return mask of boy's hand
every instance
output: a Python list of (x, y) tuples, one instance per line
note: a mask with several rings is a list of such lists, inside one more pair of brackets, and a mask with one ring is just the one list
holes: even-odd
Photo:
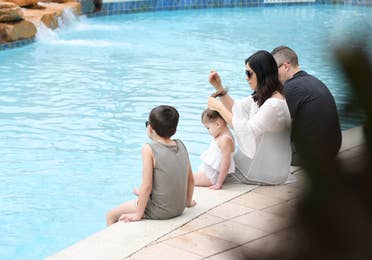
[(119, 219), (119, 221), (130, 222), (138, 221), (142, 219), (142, 217), (137, 215), (136, 213), (129, 213), (125, 214), (122, 214)]
[(139, 190), (136, 188), (133, 189), (133, 194), (137, 196), (139, 196)]
[(195, 200), (191, 200), (193, 201), (187, 203), (186, 207), (190, 208), (195, 206), (196, 205), (196, 201)]
[(222, 187), (222, 185), (216, 184), (208, 187), (211, 189), (216, 190), (223, 188)]

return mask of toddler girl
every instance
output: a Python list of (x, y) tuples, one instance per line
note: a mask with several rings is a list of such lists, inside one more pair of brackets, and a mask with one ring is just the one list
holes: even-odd
[(226, 122), (217, 111), (207, 109), (202, 113), (201, 120), (202, 122), (208, 130), (208, 131), (213, 138), (208, 149), (200, 156), (203, 163), (200, 166), (198, 170), (194, 175), (195, 185), (200, 186), (207, 186), (212, 189), (221, 189), (227, 174), (231, 173), (235, 171), (235, 164), (233, 158), (233, 154), (235, 147), (233, 137), (228, 127)]

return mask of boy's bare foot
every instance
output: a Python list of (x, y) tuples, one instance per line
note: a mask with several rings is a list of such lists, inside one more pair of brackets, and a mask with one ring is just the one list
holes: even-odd
[(191, 200), (193, 201), (187, 203), (186, 207), (190, 208), (195, 206), (196, 205), (196, 201), (195, 200)]

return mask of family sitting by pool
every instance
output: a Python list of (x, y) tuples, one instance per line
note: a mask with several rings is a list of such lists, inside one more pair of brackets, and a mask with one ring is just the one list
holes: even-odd
[[(187, 150), (182, 141), (170, 138), (175, 134), (179, 118), (177, 110), (170, 106), (158, 106), (151, 110), (146, 126), (148, 136), (154, 141), (142, 147), (143, 173), (141, 188), (134, 191), (138, 198), (120, 205), (109, 211), (106, 218), (107, 226), (119, 221), (137, 221), (143, 218), (152, 219), (168, 219), (181, 215), (186, 207), (192, 207), (197, 204), (193, 199), (194, 186), (206, 186), (212, 189), (221, 189), (225, 180), (247, 184), (274, 185), (286, 183), (290, 173), (290, 165), (302, 165), (313, 161), (334, 160), (341, 146), (341, 131), (335, 101), (327, 87), (319, 80), (300, 69), (296, 53), (285, 45), (274, 49), (271, 53), (266, 51), (258, 51), (245, 60), (246, 79), (254, 93), (239, 101), (233, 100), (224, 87), (218, 73), (212, 69), (209, 75), (209, 81), (215, 89), (215, 93), (208, 99), (208, 108), (202, 114), (201, 120), (213, 138), (209, 147), (201, 156), (202, 164), (197, 172), (193, 174)], [(236, 153), (234, 138), (228, 126), (233, 130), (237, 144)], [(326, 144), (320, 150), (318, 144)]]

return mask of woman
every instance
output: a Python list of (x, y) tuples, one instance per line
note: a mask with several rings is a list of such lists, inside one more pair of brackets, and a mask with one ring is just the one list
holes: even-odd
[(231, 174), (232, 178), (236, 181), (249, 184), (266, 184), (271, 185), (284, 183), (288, 178), (290, 170), (291, 153), (290, 142), (290, 114), (283, 93), (283, 87), (278, 78), (278, 70), (277, 65), (272, 55), (266, 51), (259, 51), (245, 60), (245, 64), (247, 80), (252, 90), (254, 91), (252, 95), (240, 101), (234, 101), (227, 93), (217, 72), (211, 71), (209, 78), (209, 82), (215, 87), (216, 91), (215, 96), (219, 96), (219, 100), (211, 96), (208, 100), (208, 108), (219, 112), (229, 125), (233, 128), (238, 144), (238, 150), (234, 156), (236, 167), (235, 173)]

